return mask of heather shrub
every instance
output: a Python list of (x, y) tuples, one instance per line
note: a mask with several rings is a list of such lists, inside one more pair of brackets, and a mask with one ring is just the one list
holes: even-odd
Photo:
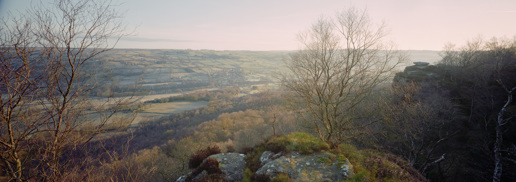
[(330, 149), (329, 145), (323, 141), (317, 138), (310, 134), (301, 132), (293, 132), (293, 133), (283, 136), (275, 138), (268, 142), (266, 146), (267, 150), (277, 153), (278, 152), (291, 152), (296, 151), (302, 154), (310, 154), (321, 151)]
[[(219, 167), (219, 163), (216, 159), (210, 158), (209, 158), (196, 169), (192, 172), (190, 176), (185, 180), (187, 181), (212, 182), (220, 182), (224, 181), (223, 174), (224, 176), (224, 174)], [(193, 180), (192, 177), (194, 177), (203, 172), (204, 171), (206, 171), (207, 175), (203, 175), (200, 179)]]
[(217, 146), (213, 146), (211, 147), (207, 147), (206, 149), (202, 149), (198, 151), (191, 155), (188, 163), (189, 167), (189, 168), (193, 169), (198, 167), (203, 161), (205, 159), (209, 156), (215, 154), (221, 153), (221, 151), (219, 147)]

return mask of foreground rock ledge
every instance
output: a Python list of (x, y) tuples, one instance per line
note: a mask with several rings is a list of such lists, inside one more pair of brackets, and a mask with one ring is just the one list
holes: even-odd
[[(269, 151), (266, 151), (262, 153), (260, 160), (263, 166), (255, 173), (265, 175), (272, 179), (278, 174), (281, 173), (287, 174), (294, 181), (342, 181), (353, 175), (353, 171), (352, 166), (346, 158), (339, 158), (339, 157), (327, 152), (322, 152), (309, 155), (300, 155), (299, 153), (295, 152), (288, 154), (279, 153), (275, 154)], [(224, 174), (224, 180), (231, 182), (241, 181), (244, 177), (244, 171), (246, 167), (245, 155), (237, 153), (222, 153), (209, 156), (205, 161), (210, 158), (217, 160), (219, 163), (219, 167)], [(176, 182), (185, 182), (187, 178), (190, 174), (177, 178)], [(198, 175), (193, 177), (194, 181), (197, 179), (202, 179), (203, 175), (208, 175), (204, 172)]]
[[(262, 154), (261, 160), (268, 161), (255, 173), (266, 175), (272, 178), (279, 173), (286, 173), (294, 181), (342, 181), (353, 175), (352, 166), (346, 158), (339, 159), (333, 154), (324, 152), (322, 153), (317, 153), (309, 155), (301, 155), (296, 152), (282, 156), (273, 160), (267, 160), (265, 156), (275, 156), (269, 154), (271, 153), (267, 151)], [(336, 158), (336, 160), (330, 160)]]

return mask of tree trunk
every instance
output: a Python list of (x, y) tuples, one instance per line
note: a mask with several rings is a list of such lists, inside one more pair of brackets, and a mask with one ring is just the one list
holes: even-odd
[(512, 93), (516, 88), (516, 87), (515, 87), (510, 90), (506, 89), (507, 93), (508, 94), (506, 103), (505, 103), (498, 114), (497, 123), (495, 130), (496, 134), (496, 140), (495, 142), (493, 152), (494, 150), (495, 165), (493, 177), (493, 182), (497, 182), (501, 181), (501, 178), (503, 169), (502, 162), (502, 158), (501, 154), (503, 138), (502, 131), (502, 126), (505, 125), (508, 120), (509, 119), (504, 119), (504, 116), (506, 109), (512, 101)]
[(493, 178), (493, 182), (497, 182), (501, 181), (502, 170), (501, 157), (501, 147), (502, 141), (503, 139), (501, 130), (500, 121), (499, 121), (496, 127), (496, 139), (494, 147), (495, 168), (494, 171)]

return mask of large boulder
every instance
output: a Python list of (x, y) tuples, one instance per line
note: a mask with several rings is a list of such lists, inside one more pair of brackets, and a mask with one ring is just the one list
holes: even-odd
[(262, 155), (260, 162), (267, 161), (262, 167), (257, 170), (256, 174), (266, 175), (270, 178), (274, 178), (278, 174), (286, 174), (294, 181), (342, 181), (354, 174), (353, 173), (352, 166), (346, 158), (341, 155), (337, 156), (327, 152), (321, 152), (308, 155), (301, 155), (296, 152), (279, 157), (275, 159), (268, 158), (267, 156), (276, 156), (267, 150)]

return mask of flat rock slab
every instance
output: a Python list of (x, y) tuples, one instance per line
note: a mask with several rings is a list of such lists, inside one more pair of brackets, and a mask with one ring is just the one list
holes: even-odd
[(353, 173), (351, 165), (347, 159), (343, 160), (344, 161), (336, 160), (332, 161), (332, 158), (335, 158), (335, 155), (330, 153), (319, 153), (308, 155), (300, 155), (297, 153), (292, 153), (269, 161), (260, 168), (256, 173), (266, 175), (272, 178), (279, 173), (286, 173), (291, 177), (293, 181), (340, 181), (344, 180)]

